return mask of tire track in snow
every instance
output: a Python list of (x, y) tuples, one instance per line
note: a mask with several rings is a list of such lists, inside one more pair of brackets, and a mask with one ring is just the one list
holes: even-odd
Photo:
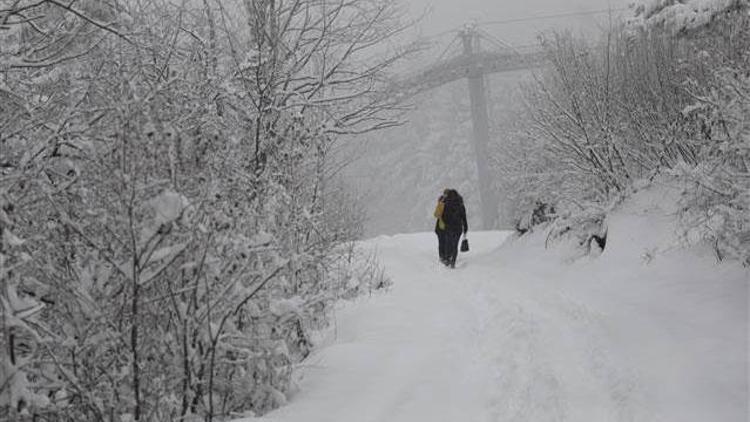
[(586, 333), (586, 342), (581, 350), (589, 371), (599, 383), (602, 389), (606, 391), (611, 403), (612, 420), (621, 421), (634, 421), (653, 420), (653, 416), (646, 413), (644, 404), (645, 398), (644, 385), (640, 382), (637, 372), (633, 370), (625, 358), (613, 350), (613, 341), (605, 314), (591, 310), (587, 305), (564, 294), (557, 293), (558, 300), (553, 303), (556, 311), (566, 318), (567, 326), (569, 330)]
[(564, 421), (567, 413), (565, 393), (557, 376), (543, 356), (543, 342), (541, 336), (540, 323), (534, 315), (526, 311), (525, 307), (517, 303), (505, 303), (501, 309), (492, 309), (482, 297), (478, 309), (491, 318), (484, 323), (485, 337), (493, 340), (482, 346), (485, 360), (492, 377), (492, 385), (488, 406), (490, 421)]

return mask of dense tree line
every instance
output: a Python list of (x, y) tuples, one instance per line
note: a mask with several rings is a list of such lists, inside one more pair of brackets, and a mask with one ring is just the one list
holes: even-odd
[(391, 0), (265, 0), (105, 1), (1, 0), (0, 7), (0, 312), (3, 328), (0, 345), (0, 420), (100, 421), (225, 419), (236, 412), (262, 413), (281, 404), (290, 387), (292, 366), (310, 352), (310, 330), (323, 326), (332, 301), (383, 285), (384, 280), (373, 261), (361, 261), (347, 244), (362, 232), (362, 210), (334, 177), (329, 153), (343, 137), (397, 125), (399, 108), (379, 91), (385, 70), (411, 50), (386, 43), (405, 28)]

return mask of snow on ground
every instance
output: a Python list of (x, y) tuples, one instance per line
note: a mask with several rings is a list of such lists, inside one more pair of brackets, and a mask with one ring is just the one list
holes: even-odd
[(750, 274), (736, 264), (718, 264), (710, 251), (696, 247), (686, 250), (674, 247), (673, 209), (666, 206), (663, 192), (649, 191), (639, 194), (608, 219), (609, 235), (607, 248), (599, 258), (567, 262), (564, 248), (545, 250), (543, 232), (504, 242), (509, 233), (495, 232), (469, 233), (472, 251), (460, 257), (459, 269), (451, 270), (437, 264), (436, 237), (431, 233), (379, 237), (369, 242), (378, 252), (395, 285), (390, 291), (344, 305), (336, 314), (336, 324), (329, 337), (299, 369), (299, 388), (288, 405), (264, 417), (242, 421), (286, 422), (509, 421), (748, 421), (748, 286)]

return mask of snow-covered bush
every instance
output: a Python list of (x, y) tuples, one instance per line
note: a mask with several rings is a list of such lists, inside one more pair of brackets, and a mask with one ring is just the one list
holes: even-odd
[[(680, 174), (684, 179), (683, 214), (686, 231), (699, 234), (713, 242), (720, 256), (730, 255), (747, 263), (748, 221), (748, 140), (748, 69), (750, 65), (750, 18), (747, 1), (686, 2), (659, 1), (637, 8), (636, 12), (643, 20), (615, 26), (594, 42), (578, 39), (568, 34), (555, 33), (541, 38), (551, 64), (526, 89), (526, 114), (520, 114), (514, 127), (515, 139), (500, 148), (500, 180), (507, 180), (505, 190), (519, 206), (516, 217), (519, 224), (529, 219), (538, 203), (553, 204), (558, 215), (569, 216), (557, 226), (573, 231), (577, 219), (589, 226), (591, 211), (595, 214), (630, 194), (632, 185), (641, 180), (649, 181), (660, 172)], [(700, 18), (685, 18), (686, 9), (700, 14)]]
[(632, 5), (634, 16), (630, 19), (629, 25), (650, 28), (657, 27), (664, 28), (674, 34), (683, 33), (704, 27), (710, 24), (722, 15), (730, 11), (746, 9), (748, 5), (747, 0), (643, 0)]
[(666, 14), (660, 23), (647, 21), (647, 28), (652, 29), (663, 24), (679, 30), (679, 39), (688, 57), (682, 66), (685, 76), (682, 87), (690, 96), (691, 102), (681, 111), (685, 119), (700, 130), (684, 134), (685, 141), (694, 145), (694, 159), (681, 162), (672, 171), (683, 179), (682, 215), (685, 229), (689, 237), (699, 236), (713, 243), (719, 259), (728, 256), (749, 264), (750, 218), (748, 158), (748, 143), (750, 103), (750, 82), (747, 70), (750, 66), (750, 4), (746, 1), (705, 1), (698, 5), (694, 1), (689, 4), (702, 18), (693, 20), (688, 26), (668, 10), (679, 8), (679, 5), (661, 5), (653, 14)]
[(685, 181), (683, 196), (683, 217), (687, 231), (696, 231), (703, 237), (713, 241), (719, 258), (728, 255), (750, 265), (750, 75), (732, 70), (717, 71), (716, 85), (703, 96), (696, 97), (696, 105), (686, 110), (686, 114), (702, 122), (711, 134), (711, 142), (705, 143), (699, 164), (691, 166), (687, 165), (674, 169)]
[(607, 234), (606, 217), (607, 209), (595, 206), (591, 206), (581, 210), (569, 212), (553, 220), (551, 224), (547, 227), (547, 235), (545, 246), (549, 247), (556, 242), (565, 240), (573, 242), (573, 250), (579, 254), (569, 257), (573, 259), (593, 253), (600, 253), (606, 247)]
[(407, 50), (387, 51), (379, 46), (401, 29), (390, 0), (304, 1), (292, 6), (268, 2), (125, 2), (115, 7), (94, 0), (68, 4), (20, 0), (0, 5), (0, 314), (4, 326), (0, 343), (0, 420), (41, 421), (218, 420), (239, 412), (263, 413), (284, 402), (294, 364), (310, 353), (309, 332), (325, 324), (329, 305), (351, 292), (338, 284), (332, 269), (346, 260), (341, 247), (361, 231), (362, 211), (351, 197), (336, 190), (329, 153), (341, 135), (378, 129), (394, 123), (394, 105), (377, 91), (383, 72)]
[(631, 183), (639, 178), (648, 177), (658, 168), (668, 162), (676, 162), (689, 149), (685, 145), (672, 143), (676, 135), (667, 129), (673, 116), (680, 116), (680, 104), (687, 101), (688, 96), (679, 92), (669, 79), (676, 80), (677, 60), (674, 55), (675, 46), (655, 38), (643, 37), (635, 46), (620, 28), (594, 43), (563, 33), (548, 34), (541, 39), (551, 65), (523, 87), (525, 109), (517, 112), (511, 139), (495, 151), (501, 171), (498, 177), (505, 193), (517, 207), (513, 212), (516, 226), (527, 228), (539, 203), (555, 208), (557, 215), (569, 215), (574, 222), (576, 213), (588, 214), (588, 210), (617, 201), (629, 192)]
[(385, 274), (384, 270), (378, 261), (375, 254), (359, 245), (353, 243), (343, 246), (339, 261), (333, 263), (330, 274), (332, 283), (336, 285), (336, 290), (342, 299), (351, 299), (366, 294), (371, 294), (376, 291), (387, 288), (393, 283)]

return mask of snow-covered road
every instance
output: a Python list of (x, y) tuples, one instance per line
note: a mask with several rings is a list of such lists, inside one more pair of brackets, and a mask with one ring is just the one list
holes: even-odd
[[(636, 285), (623, 289), (623, 282), (641, 277), (638, 270), (604, 280), (606, 272), (596, 266), (577, 268), (578, 275), (540, 261), (539, 271), (533, 271), (534, 257), (502, 254), (498, 251), (506, 232), (471, 233), (472, 252), (462, 255), (457, 269), (451, 270), (438, 265), (434, 234), (428, 233), (379, 238), (372, 241), (394, 283), (392, 290), (346, 305), (337, 312), (335, 329), (300, 369), (300, 388), (287, 405), (259, 420), (270, 422), (297, 422), (582, 421), (744, 421), (747, 409), (747, 330), (745, 297), (731, 297), (742, 292), (742, 272), (730, 272), (729, 280), (710, 290), (674, 288), (674, 275), (658, 273), (666, 287), (645, 290)], [(592, 274), (592, 280), (568, 282), (581, 274)], [(692, 307), (676, 315), (674, 310)], [(695, 305), (709, 302), (705, 309)], [(676, 275), (687, 270), (678, 267)]]
[(322, 353), (317, 363), (325, 374), (316, 378), (316, 385), (307, 384), (292, 406), (278, 413), (278, 420), (363, 421), (571, 421), (645, 420), (644, 393), (626, 361), (618, 355), (607, 333), (606, 319), (545, 282), (497, 265), (492, 255), (506, 235), (502, 233), (474, 233), (471, 238), (473, 251), (453, 270), (442, 268), (436, 261), (435, 240), (430, 233), (379, 240), (378, 250), (396, 285), (392, 292), (339, 317), (338, 344)]

